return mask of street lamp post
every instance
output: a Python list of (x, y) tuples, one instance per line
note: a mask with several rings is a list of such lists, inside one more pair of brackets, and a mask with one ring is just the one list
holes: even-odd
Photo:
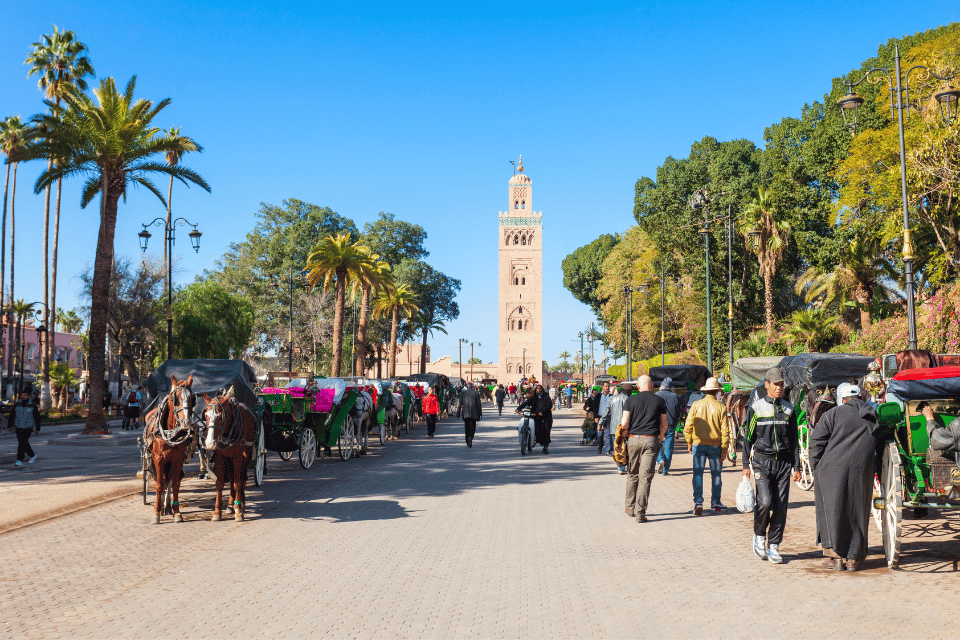
[(458, 361), (459, 371), (459, 376), (462, 380), (462, 348), (463, 344), (468, 343), (467, 339), (462, 338), (458, 340), (459, 357)]
[[(470, 369), (470, 373), (471, 381), (473, 381), (473, 365), (474, 353), (473, 349), (475, 344), (471, 342), (470, 344), (471, 348)], [(475, 346), (483, 346), (478, 341)]]
[(167, 244), (167, 295), (168, 299), (167, 320), (167, 359), (173, 358), (172, 348), (172, 329), (173, 325), (172, 304), (172, 249), (175, 243), (175, 226), (189, 226), (193, 228), (188, 234), (195, 252), (199, 253), (199, 240), (203, 233), (197, 230), (197, 224), (190, 223), (187, 219), (180, 217), (170, 222), (168, 226), (165, 218), (158, 217), (149, 223), (142, 225), (143, 229), (138, 233), (141, 249), (145, 253), (149, 239), (152, 235), (147, 228), (155, 225), (164, 227), (165, 237)]
[(706, 189), (696, 189), (690, 200), (690, 207), (695, 211), (703, 210), (704, 216), (704, 225), (697, 233), (703, 237), (705, 252), (705, 278), (707, 337), (707, 366), (712, 372), (713, 366), (712, 333), (712, 317), (710, 284), (709, 217), (708, 205), (720, 196), (725, 195), (725, 192), (721, 192), (717, 196), (709, 197)]
[(525, 358), (526, 348), (523, 349), (522, 364), (522, 375), (521, 379), (526, 375)]
[[(891, 119), (896, 115), (898, 123), (903, 228), (903, 256), (908, 318), (908, 349), (913, 350), (917, 349), (917, 342), (915, 312), (915, 286), (913, 268), (914, 258), (910, 232), (905, 155), (904, 122), (904, 111), (909, 119), (909, 76), (914, 70), (921, 69), (928, 76), (944, 81), (952, 79), (953, 75), (942, 77), (932, 72), (928, 67), (916, 65), (907, 70), (905, 74), (901, 74), (901, 60), (898, 43), (895, 47), (894, 67), (895, 79), (885, 67), (873, 68), (867, 71), (861, 79), (856, 82), (846, 82), (847, 94), (838, 101), (845, 125), (852, 133), (856, 133), (858, 108), (865, 101), (862, 97), (853, 92), (853, 88), (869, 78), (873, 72), (881, 72), (887, 76), (891, 102)], [(957, 120), (957, 109), (960, 98), (960, 91), (947, 84), (946, 89), (933, 95), (939, 105), (942, 121), (948, 125)], [(848, 118), (847, 113), (852, 110), (852, 117)], [(871, 78), (870, 83), (876, 82)]]
[(663, 263), (661, 263), (660, 273), (661, 323), (661, 366), (665, 366), (665, 296), (664, 292), (665, 284), (665, 269)]

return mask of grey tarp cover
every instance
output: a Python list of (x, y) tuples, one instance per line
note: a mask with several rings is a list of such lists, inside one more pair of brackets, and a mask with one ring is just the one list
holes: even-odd
[(874, 361), (875, 357), (856, 354), (824, 353), (805, 353), (794, 356), (784, 357), (779, 364), (788, 387), (799, 388), (813, 388), (834, 387), (845, 382), (855, 381), (867, 375), (869, 364)]
[(954, 399), (960, 399), (960, 378), (951, 377), (947, 378), (915, 380), (899, 380), (895, 378), (888, 383), (887, 391), (904, 401), (915, 400)]
[(732, 375), (734, 387), (742, 391), (750, 390), (754, 388), (762, 382), (767, 371), (771, 368), (778, 366), (783, 358), (782, 356), (774, 356), (770, 357), (762, 357), (742, 358), (734, 362), (732, 368)]
[(667, 377), (671, 378), (675, 387), (684, 386), (691, 386), (687, 384), (693, 382), (693, 388), (698, 390), (705, 385), (707, 378), (710, 377), (710, 372), (705, 366), (699, 365), (667, 365), (652, 367), (649, 374), (653, 380), (655, 389)]
[(171, 389), (171, 376), (176, 376), (178, 380), (184, 380), (193, 375), (192, 391), (197, 396), (194, 415), (199, 419), (205, 406), (203, 394), (217, 395), (221, 390), (233, 386), (236, 399), (253, 409), (257, 403), (257, 397), (251, 385), (256, 379), (255, 373), (247, 363), (237, 360), (198, 360), (168, 360), (158, 367), (144, 382), (147, 398), (147, 409), (152, 409)]
[(448, 377), (441, 374), (427, 372), (423, 374), (416, 374), (400, 377), (399, 379), (409, 382), (423, 382), (430, 386), (436, 388), (439, 382), (445, 379), (449, 381)]

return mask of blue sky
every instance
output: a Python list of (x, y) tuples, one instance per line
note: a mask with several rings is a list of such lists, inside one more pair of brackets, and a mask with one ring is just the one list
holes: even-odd
[[(184, 159), (212, 185), (212, 194), (175, 186), (174, 212), (200, 224), (202, 251), (194, 255), (184, 234), (178, 246), (182, 283), (215, 263), (230, 242), (241, 240), (251, 228), (260, 202), (276, 203), (291, 197), (330, 207), (361, 225), (383, 210), (426, 227), (431, 265), (462, 280), (461, 317), (433, 340), (433, 355), (456, 354), (458, 337), (481, 343), (475, 354), (487, 361), (496, 360), (497, 211), (506, 209), (510, 165), (521, 153), (534, 185), (533, 207), (544, 212), (544, 358), (553, 363), (561, 350), (576, 351), (575, 335), (592, 320), (591, 313), (563, 288), (560, 261), (574, 249), (605, 232), (620, 232), (632, 224), (633, 186), (639, 176), (652, 175), (667, 155), (686, 156), (692, 142), (708, 135), (721, 139), (747, 138), (761, 143), (763, 128), (824, 95), (831, 78), (856, 67), (885, 40), (960, 20), (960, 4), (946, 1), (801, 2), (495, 3), (488, 4), (303, 2), (233, 3), (76, 1), (15, 3), (5, 8), (0, 51), (0, 115), (28, 116), (42, 108), (36, 83), (22, 63), (34, 41), (54, 25), (73, 30), (88, 46), (98, 77), (138, 78), (138, 97), (174, 100), (157, 124), (178, 127), (205, 146), (205, 153)], [(58, 306), (77, 306), (78, 273), (92, 263), (98, 225), (97, 208), (79, 209), (79, 182), (64, 184)], [(24, 166), (19, 173), (18, 202), (17, 298), (41, 299), (42, 197), (30, 193), (40, 167)], [(117, 254), (137, 258), (139, 225), (163, 214), (162, 204), (143, 189), (122, 202), (116, 237)]]

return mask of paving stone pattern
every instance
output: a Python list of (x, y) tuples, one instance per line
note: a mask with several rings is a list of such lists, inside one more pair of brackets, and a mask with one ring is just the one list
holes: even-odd
[[(867, 570), (852, 575), (817, 568), (823, 559), (815, 545), (813, 494), (794, 489), (783, 549), (787, 562), (779, 567), (757, 559), (750, 548), (751, 518), (732, 509), (724, 515), (692, 516), (689, 454), (678, 448), (670, 476), (654, 478), (648, 524), (639, 524), (622, 512), (625, 479), (594, 448), (578, 446), (580, 417), (564, 410), (556, 419), (551, 453), (519, 456), (513, 417), (482, 419), (473, 449), (464, 446), (462, 424), (452, 419), (440, 423), (436, 439), (427, 439), (423, 425), (401, 440), (348, 463), (329, 457), (308, 470), (270, 454), (266, 485), (248, 488), (248, 521), (208, 522), (213, 495), (211, 483), (187, 482), (184, 524), (147, 525), (150, 508), (136, 495), (0, 535), (0, 638), (209, 638), (232, 637), (299, 638), (846, 638), (955, 637), (960, 521), (954, 514), (907, 522), (903, 571), (887, 571), (875, 528)], [(723, 498), (732, 506), (740, 471), (726, 466)], [(16, 500), (16, 486), (3, 492), (1, 500)]]

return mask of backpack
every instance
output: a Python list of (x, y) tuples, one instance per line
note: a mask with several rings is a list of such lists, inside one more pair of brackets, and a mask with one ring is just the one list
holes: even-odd
[(131, 391), (127, 399), (128, 404), (136, 404), (137, 402), (136, 391)]

